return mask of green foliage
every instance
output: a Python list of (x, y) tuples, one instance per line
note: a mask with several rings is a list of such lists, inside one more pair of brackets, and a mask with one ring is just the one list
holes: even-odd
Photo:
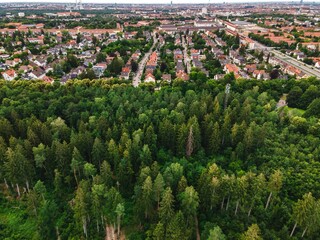
[(304, 115), (305, 117), (309, 117), (314, 116), (318, 118), (320, 118), (320, 98), (316, 98), (318, 99), (313, 100), (311, 104), (308, 107)]
[(226, 238), (221, 229), (219, 226), (215, 226), (213, 230), (210, 230), (210, 234), (208, 238), (208, 240), (225, 240)]
[(124, 67), (124, 62), (121, 58), (115, 57), (117, 58), (114, 58), (112, 62), (108, 66), (108, 68), (107, 68), (110, 73), (114, 75), (119, 75), (121, 73), (122, 69), (123, 65)]
[(242, 240), (260, 240), (264, 239), (259, 235), (261, 235), (259, 226), (256, 224), (254, 224), (250, 226), (246, 232), (242, 234), (241, 239)]
[[(305, 239), (316, 239), (319, 229), (320, 161), (319, 82), (312, 78), (299, 81), (287, 80), (260, 81), (236, 80), (231, 74), (220, 81), (207, 81), (175, 83), (155, 92), (153, 88), (135, 88), (117, 80), (74, 80), (62, 86), (33, 81), (0, 82), (0, 175), (1, 179), (0, 208), (0, 239), (82, 239), (104, 239), (106, 231), (114, 230), (118, 235), (133, 239), (242, 239), (288, 239), (292, 231), (295, 238), (304, 234)], [(276, 104), (280, 98), (284, 99), (286, 95), (290, 107), (277, 108)], [(224, 92), (226, 83), (231, 83), (231, 90), (227, 100)], [(75, 60), (70, 56), (70, 64)]]

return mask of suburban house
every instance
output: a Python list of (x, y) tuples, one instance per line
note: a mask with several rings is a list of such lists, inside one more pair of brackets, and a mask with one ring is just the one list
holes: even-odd
[(257, 65), (255, 64), (247, 64), (244, 68), (244, 70), (248, 73), (252, 73), (257, 69)]
[(42, 68), (38, 68), (34, 70), (28, 74), (31, 79), (41, 79), (45, 76), (45, 72)]
[(7, 60), (5, 61), (5, 65), (9, 66), (10, 67), (14, 67), (20, 63), (22, 61), (20, 59), (16, 58), (12, 60)]
[(186, 73), (181, 71), (176, 74), (178, 79), (183, 79), (181, 80), (188, 81), (189, 79), (189, 75)]
[(224, 70), (227, 74), (228, 73), (234, 72), (234, 74), (238, 74), (239, 73), (239, 69), (236, 65), (232, 64), (226, 64)]
[(71, 70), (69, 74), (71, 79), (77, 78), (79, 75), (85, 71), (85, 67), (81, 66), (80, 66), (76, 68), (72, 70)]
[(17, 76), (16, 72), (14, 71), (16, 70), (10, 69), (2, 73), (3, 78), (8, 81), (10, 81), (14, 80)]
[(30, 65), (26, 66), (28, 65), (23, 65), (19, 67), (18, 71), (24, 73), (26, 73), (32, 70), (32, 67)]
[(132, 70), (128, 67), (124, 67), (122, 69), (121, 76), (123, 79), (128, 80), (129, 80), (130, 75), (131, 71)]
[(180, 49), (176, 49), (174, 52), (174, 59), (176, 60), (183, 59), (183, 54), (181, 50)]
[(217, 74), (214, 76), (214, 80), (219, 80), (224, 78), (225, 74)]
[(162, 76), (162, 80), (166, 81), (171, 82), (171, 74), (163, 74)]
[(54, 80), (54, 79), (47, 76), (45, 76), (41, 79), (46, 83), (51, 84), (53, 84)]
[(227, 63), (224, 68), (224, 70), (226, 73), (230, 73), (233, 72), (235, 77), (237, 78), (241, 77), (239, 75), (239, 69), (236, 65), (228, 63)]
[(40, 67), (45, 67), (47, 63), (47, 59), (44, 57), (40, 57), (42, 56), (35, 58), (33, 61), (34, 63)]
[(43, 37), (40, 36), (36, 38), (29, 38), (27, 39), (29, 43), (33, 43), (43, 45), (44, 44)]
[(148, 73), (146, 76), (144, 81), (147, 83), (151, 83), (149, 82), (155, 83), (156, 81), (155, 77), (152, 75), (154, 74)]
[(99, 76), (103, 75), (104, 72), (107, 68), (107, 63), (99, 63), (95, 65), (92, 68), (93, 72), (94, 70), (95, 75), (101, 77)]
[(268, 75), (266, 74), (265, 70), (255, 70), (253, 73), (253, 77), (259, 80), (263, 80), (261, 79), (265, 80), (268, 79)]
[(156, 68), (158, 59), (157, 52), (154, 52), (150, 55), (149, 60), (146, 65), (146, 68), (150, 68), (154, 70)]

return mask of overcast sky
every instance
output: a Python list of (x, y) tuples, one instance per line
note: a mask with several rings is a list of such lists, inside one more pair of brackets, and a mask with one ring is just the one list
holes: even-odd
[[(135, 4), (137, 3), (142, 4), (146, 3), (148, 4), (152, 4), (156, 3), (159, 4), (170, 3), (171, 0), (156, 0), (158, 1), (150, 0), (82, 0), (84, 4), (85, 3), (115, 3), (115, 2), (119, 4), (122, 3), (126, 3), (130, 4), (131, 3)], [(240, 2), (248, 2), (246, 3), (253, 2), (281, 2), (284, 0), (210, 0), (211, 3), (221, 3), (225, 2), (229, 3)], [(0, 0), (0, 3), (17, 2), (63, 2), (61, 3), (75, 2), (75, 0)], [(173, 3), (179, 4), (180, 3), (209, 3), (209, 0), (173, 0)], [(304, 2), (315, 2), (320, 3), (320, 0), (304, 0)], [(300, 0), (294, 0), (294, 2), (300, 2)]]

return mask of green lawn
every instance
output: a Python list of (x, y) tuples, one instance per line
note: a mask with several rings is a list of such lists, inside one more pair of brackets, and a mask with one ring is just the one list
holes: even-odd
[(296, 108), (292, 108), (288, 107), (287, 108), (290, 114), (297, 116), (302, 116), (305, 112), (305, 110)]

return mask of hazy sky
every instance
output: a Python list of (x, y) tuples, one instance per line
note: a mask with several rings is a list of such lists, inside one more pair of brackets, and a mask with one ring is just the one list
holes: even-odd
[[(82, 0), (84, 4), (85, 3), (114, 3), (116, 2), (120, 4), (121, 3), (139, 3), (141, 4), (146, 3), (151, 4), (158, 3), (156, 4), (170, 3), (171, 0), (155, 0), (157, 1), (151, 0)], [(211, 3), (221, 3), (225, 2), (229, 3), (234, 2), (248, 2), (246, 3), (253, 2), (281, 2), (284, 0), (210, 0)], [(75, 2), (75, 0), (0, 0), (0, 3), (9, 2), (63, 2), (61, 3)], [(209, 0), (173, 0), (173, 3), (179, 4), (180, 3), (209, 3)], [(304, 0), (304, 2), (315, 2), (320, 3), (320, 0)], [(294, 0), (294, 2), (300, 2), (300, 0)]]

